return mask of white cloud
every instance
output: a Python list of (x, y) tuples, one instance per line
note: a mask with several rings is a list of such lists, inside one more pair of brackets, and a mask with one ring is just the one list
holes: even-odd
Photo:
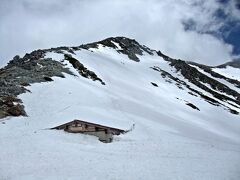
[[(129, 1), (117, 0), (95, 0), (91, 1), (85, 0), (75, 0), (71, 1), (61, 0), (18, 0), (12, 1), (2, 0), (0, 7), (0, 57), (1, 59), (0, 66), (4, 64), (16, 54), (23, 54), (38, 48), (46, 48), (54, 46), (69, 45), (78, 45), (84, 43), (95, 41), (112, 36), (126, 36), (131, 38), (135, 38), (139, 42), (161, 51), (170, 56), (183, 59), (195, 61), (208, 64), (220, 64), (231, 59), (232, 47), (226, 44), (222, 41), (210, 35), (204, 34), (207, 30), (217, 31), (222, 25), (220, 21), (214, 17), (214, 12), (222, 6), (214, 1), (192, 0), (167, 0), (163, 1), (151, 0), (133, 0)], [(196, 22), (196, 31), (186, 31), (182, 22), (192, 19)], [(229, 14), (231, 10), (226, 10)]]

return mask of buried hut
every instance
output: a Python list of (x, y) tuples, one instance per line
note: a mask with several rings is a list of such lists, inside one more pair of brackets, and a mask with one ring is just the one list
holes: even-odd
[(63, 130), (70, 133), (81, 133), (91, 135), (98, 137), (101, 142), (109, 143), (112, 142), (113, 136), (114, 135), (118, 135), (123, 134), (129, 131), (129, 130), (127, 131), (120, 129), (115, 128), (102, 125), (84, 121), (80, 120), (74, 120), (72, 121), (67, 123), (51, 128), (52, 129)]

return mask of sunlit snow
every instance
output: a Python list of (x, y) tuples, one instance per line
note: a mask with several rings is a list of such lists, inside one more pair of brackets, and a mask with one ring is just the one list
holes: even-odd
[[(26, 180), (30, 179), (83, 180), (101, 179), (118, 180), (150, 180), (163, 179), (174, 180), (178, 179), (187, 180), (240, 180), (240, 117), (227, 112), (221, 107), (216, 107), (197, 97), (190, 95), (187, 90), (181, 90), (174, 84), (170, 84), (163, 79), (159, 72), (154, 71), (150, 67), (158, 66), (164, 70), (173, 73), (173, 69), (163, 59), (156, 55), (147, 55), (139, 56), (140, 62), (130, 61), (126, 55), (121, 54), (110, 48), (99, 46), (98, 49), (76, 51), (74, 56), (90, 70), (95, 72), (107, 85), (78, 76), (65, 75), (66, 79), (55, 77), (53, 82), (32, 84), (28, 89), (32, 92), (18, 96), (23, 100), (28, 117), (9, 118), (3, 119), (0, 123), (0, 179), (6, 179)], [(115, 137), (112, 143), (106, 144), (99, 142), (97, 138), (88, 135), (67, 133), (63, 131), (51, 130), (47, 129), (68, 122), (74, 119), (80, 119), (128, 130), (135, 123), (135, 129), (131, 132)], [(60, 61), (64, 58), (63, 54), (49, 53), (45, 56)], [(196, 105), (201, 111), (195, 110), (185, 104), (190, 102)], [(66, 65), (76, 74), (78, 73), (71, 65)], [(154, 87), (151, 82), (157, 83), (158, 87)]]

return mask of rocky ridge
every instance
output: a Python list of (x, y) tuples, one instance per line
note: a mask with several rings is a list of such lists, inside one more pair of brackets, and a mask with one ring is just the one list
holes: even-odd
[[(58, 77), (65, 78), (64, 73), (74, 75), (65, 65), (64, 62), (69, 62), (78, 72), (80, 76), (100, 83), (107, 86), (103, 79), (99, 78), (96, 73), (87, 69), (81, 61), (81, 59), (77, 59), (72, 56), (76, 51), (96, 49), (100, 45), (114, 49), (119, 53), (127, 55), (129, 59), (137, 63), (141, 61), (138, 56), (141, 56), (145, 53), (151, 55), (156, 54), (161, 57), (166, 61), (189, 82), (195, 85), (201, 89), (211, 94), (214, 98), (208, 96), (190, 86), (187, 82), (183, 81), (158, 67), (150, 67), (155, 71), (159, 72), (162, 78), (166, 79), (167, 82), (172, 83), (174, 82), (182, 91), (186, 87), (192, 96), (198, 96), (204, 99), (211, 104), (217, 106), (222, 106), (230, 112), (237, 115), (239, 113), (225, 105), (225, 103), (237, 108), (240, 108), (240, 94), (236, 91), (216, 80), (200, 72), (194, 67), (190, 65), (198, 66), (206, 72), (217, 78), (224, 79), (238, 88), (240, 88), (240, 82), (226, 77), (211, 70), (211, 67), (191, 62), (188, 62), (171, 58), (165, 55), (160, 51), (156, 51), (139, 44), (136, 40), (123, 37), (112, 37), (101, 41), (73, 47), (61, 47), (39, 50), (28, 53), (23, 57), (15, 56), (4, 68), (0, 69), (0, 118), (11, 116), (28, 115), (24, 110), (24, 106), (18, 96), (19, 95), (28, 91), (27, 86), (29, 86), (33, 83), (46, 82), (53, 81), (52, 77), (56, 76)], [(64, 54), (64, 59), (60, 62), (50, 58), (45, 58), (46, 53), (50, 52), (53, 52), (59, 54)], [(201, 110), (188, 101), (187, 105), (197, 110)], [(153, 86), (158, 87), (156, 83), (152, 83)]]

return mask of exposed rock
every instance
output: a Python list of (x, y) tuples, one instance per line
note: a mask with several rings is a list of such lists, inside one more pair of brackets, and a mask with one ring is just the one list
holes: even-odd
[(227, 68), (225, 67), (229, 66), (237, 68), (240, 68), (240, 60), (235, 60), (237, 61), (231, 61), (218, 66), (216, 66), (214, 67), (221, 68)]
[(19, 104), (15, 105), (11, 107), (7, 110), (8, 113), (13, 116), (22, 116), (20, 115), (25, 116), (26, 116), (26, 114), (24, 110), (24, 106)]
[(94, 81), (98, 81), (101, 82), (102, 85), (106, 85), (105, 84), (94, 72), (89, 70), (85, 67), (84, 66), (83, 64), (79, 62), (80, 61), (74, 58), (69, 54), (65, 54), (64, 56), (66, 60), (68, 60), (72, 65), (75, 69), (77, 69), (80, 75), (86, 78), (91, 79)]
[(45, 76), (44, 79), (44, 80), (49, 81), (53, 81), (53, 79), (49, 77)]
[(9, 114), (5, 111), (2, 109), (0, 109), (0, 119), (7, 117)]
[(4, 102), (5, 105), (9, 107), (13, 107), (14, 105), (13, 101), (8, 100)]
[(191, 95), (197, 97), (197, 95), (191, 92), (187, 92)]
[(20, 60), (20, 56), (18, 55), (16, 55), (13, 59), (13, 61), (17, 61)]
[(30, 84), (26, 82), (22, 82), (21, 84), (20, 82), (20, 85), (25, 86), (30, 86)]
[[(143, 55), (143, 52), (145, 52), (152, 55), (154, 51), (145, 46), (140, 45), (136, 40), (123, 37), (112, 37), (104, 40), (93, 43), (82, 45), (80, 47), (85, 49), (94, 48), (98, 48), (98, 44), (102, 44), (102, 45), (116, 49), (117, 49), (117, 51), (126, 55), (130, 58), (129, 59), (139, 62), (140, 61), (138, 57), (135, 55)], [(112, 42), (118, 43), (121, 48), (122, 49), (118, 49), (116, 45)]]
[(235, 111), (237, 110), (229, 109), (229, 113), (230, 112), (233, 114), (239, 115), (239, 112)]
[(157, 87), (159, 86), (155, 83), (151, 82), (152, 85), (156, 87)]
[(199, 111), (201, 110), (193, 104), (191, 103), (186, 103), (186, 105), (190, 106), (190, 107)]
[[(229, 78), (217, 73), (212, 70), (212, 67), (208, 66), (193, 62), (188, 62), (188, 64), (191, 64), (197, 66), (203, 70), (208, 73), (212, 76), (216, 78), (223, 79), (229, 82), (239, 88), (240, 88), (240, 82), (237, 80)], [(216, 67), (222, 67), (223, 69), (224, 65), (221, 65)], [(226, 64), (228, 64), (227, 62)]]
[(64, 67), (64, 65), (57, 61), (48, 58), (44, 58), (45, 54), (45, 50), (38, 50), (28, 54), (27, 54), (22, 58), (16, 56), (10, 61), (6, 67), (0, 69), (0, 102), (1, 118), (5, 117), (9, 115), (16, 116), (21, 115), (25, 115), (24, 107), (20, 104), (16, 106), (15, 103), (22, 103), (15, 97), (19, 96), (17, 95), (30, 91), (25, 88), (33, 83), (43, 82), (47, 81), (51, 81), (53, 76), (64, 77), (63, 72), (69, 74), (74, 75), (69, 69)]
[[(167, 61), (170, 62), (171, 67), (172, 66), (178, 71), (187, 79), (192, 83), (198, 87), (211, 94), (216, 98), (220, 100), (220, 101), (224, 101), (231, 105), (233, 104), (231, 102), (237, 103), (236, 104), (240, 105), (240, 94), (234, 90), (230, 89), (229, 87), (214, 79), (200, 72), (195, 68), (189, 65), (190, 64), (196, 65), (200, 67), (205, 71), (209, 73), (214, 77), (221, 78), (226, 80), (231, 83), (236, 85), (239, 86), (239, 82), (236, 81), (222, 76), (212, 71), (210, 67), (203, 65), (202, 66), (196, 63), (190, 62), (186, 62), (181, 60), (177, 60), (169, 57), (165, 55), (159, 51), (157, 54)], [(202, 97), (210, 103), (217, 104), (213, 100), (213, 99), (203, 95), (200, 96)], [(203, 84), (207, 84), (212, 88), (210, 88)]]
[[(189, 65), (184, 61), (180, 60), (173, 60), (170, 64), (170, 65), (175, 67), (177, 71), (180, 71), (182, 75), (192, 83), (204, 90), (212, 94), (213, 96), (222, 101), (224, 101), (222, 100), (228, 101), (226, 100), (234, 102), (239, 105), (240, 105), (240, 94), (237, 92), (231, 89), (227, 86), (214, 79), (211, 78), (200, 72), (195, 68)], [(235, 99), (224, 95), (217, 92), (218, 91), (222, 92), (232, 96), (237, 98)], [(216, 92), (212, 90), (203, 84), (204, 83), (206, 83), (210, 85), (212, 89), (217, 90)]]
[[(231, 113), (236, 114), (234, 110), (221, 103), (220, 104), (221, 99), (218, 101), (206, 95), (205, 95), (201, 92), (196, 90), (191, 87), (190, 86), (190, 85), (185, 82), (181, 80), (176, 77), (174, 77), (169, 73), (156, 66), (152, 67), (150, 67), (154, 70), (160, 72), (163, 78), (166, 78), (166, 81), (169, 82), (168, 78), (169, 79), (172, 79), (170, 80), (175, 81), (177, 86), (181, 89), (183, 86), (189, 89), (191, 93), (187, 92), (190, 94), (196, 96), (198, 95), (207, 102), (215, 106), (220, 106), (220, 105), (227, 108)], [(232, 106), (236, 106), (231, 103), (227, 102)]]
[[(112, 37), (104, 40), (93, 43), (72, 47), (67, 47), (65, 46), (54, 48), (38, 50), (25, 54), (25, 57), (16, 56), (10, 61), (6, 67), (0, 69), (0, 118), (10, 115), (25, 115), (24, 108), (19, 100), (17, 96), (28, 91), (27, 86), (33, 83), (53, 81), (52, 77), (56, 76), (59, 77), (64, 78), (64, 73), (74, 75), (69, 69), (64, 66), (64, 61), (69, 61), (82, 77), (97, 81), (104, 85), (106, 84), (98, 77), (95, 72), (89, 70), (77, 59), (72, 56), (77, 51), (84, 49), (96, 48), (100, 45), (112, 48), (118, 52), (127, 55), (132, 60), (138, 62), (140, 61), (138, 57), (139, 56), (147, 53), (151, 55), (155, 52), (166, 61), (177, 71), (183, 75), (188, 81), (183, 81), (158, 67), (152, 67), (152, 69), (159, 72), (166, 82), (175, 84), (180, 89), (188, 89), (191, 95), (200, 97), (209, 103), (216, 106), (224, 106), (233, 114), (239, 113), (225, 105), (226, 104), (239, 108), (240, 102), (240, 93), (229, 88), (229, 87), (214, 79), (211, 76), (216, 78), (223, 79), (240, 88), (240, 82), (236, 80), (229, 78), (212, 71), (212, 67), (190, 62), (187, 62), (180, 60), (173, 59), (165, 55), (160, 51), (152, 50), (145, 46), (141, 45), (133, 39), (122, 37)], [(63, 54), (66, 56), (59, 62), (49, 58), (45, 58), (46, 52), (51, 52)], [(213, 97), (205, 95), (201, 92), (193, 88), (189, 84), (189, 82), (193, 84), (212, 95)], [(239, 67), (239, 62), (231, 62), (216, 67), (223, 68), (227, 66)], [(211, 75), (210, 77), (200, 72), (189, 64), (195, 65), (199, 67)], [(191, 103), (187, 106), (197, 109), (197, 107)], [(150, 82), (153, 86), (158, 87), (156, 83)]]
[[(78, 47), (73, 48), (62, 46), (64, 47), (60, 47), (40, 50), (36, 50), (30, 53), (26, 53), (22, 58), (18, 55), (13, 58), (4, 68), (0, 69), (0, 109), (1, 111), (0, 118), (5, 117), (9, 115), (22, 115), (26, 113), (22, 111), (20, 113), (20, 108), (25, 108), (20, 105), (15, 107), (16, 101), (5, 101), (1, 98), (8, 97), (16, 97), (21, 94), (29, 91), (26, 87), (33, 83), (36, 83), (49, 81), (53, 81), (52, 77), (54, 76), (64, 78), (63, 73), (74, 75), (73, 73), (60, 62), (54, 60), (50, 58), (45, 58), (45, 55), (47, 52), (64, 53), (68, 52), (72, 54), (76, 54), (73, 50), (77, 49), (79, 50), (82, 48)], [(94, 81), (100, 81), (104, 85), (106, 84), (93, 72), (84, 67), (85, 66), (78, 61), (73, 59), (70, 54), (66, 54), (65, 58), (69, 60), (72, 65), (76, 68), (83, 77), (91, 79)]]
[(157, 51), (157, 54), (161, 57), (166, 61), (173, 61), (171, 60), (173, 59), (168, 56), (164, 54), (160, 51)]

